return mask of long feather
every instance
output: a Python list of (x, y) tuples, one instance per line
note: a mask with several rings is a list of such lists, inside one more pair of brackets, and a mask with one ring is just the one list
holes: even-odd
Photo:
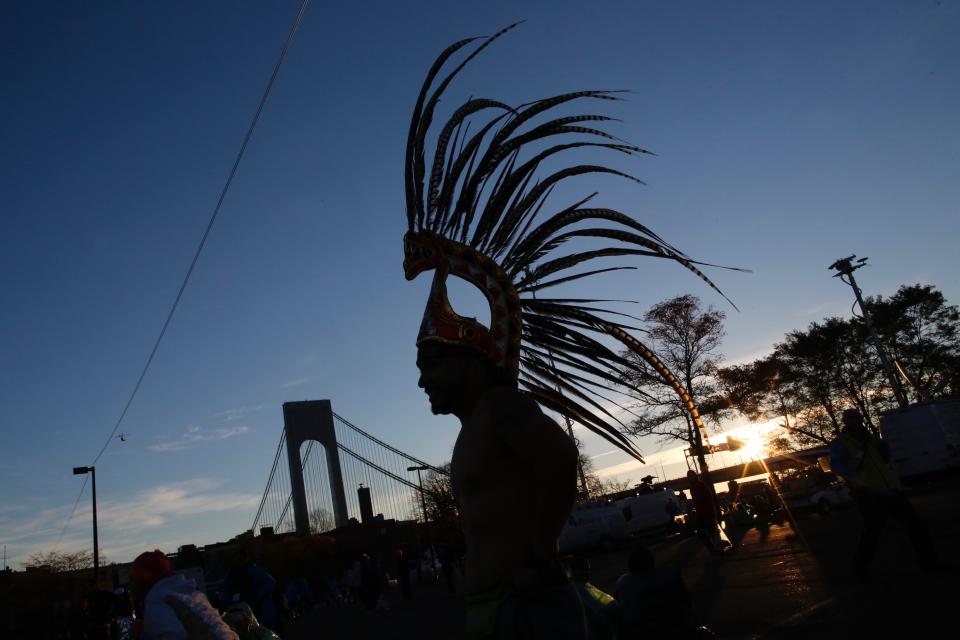
[[(526, 185), (530, 180), (541, 162), (549, 157), (571, 149), (592, 147), (614, 150), (629, 155), (643, 150), (638, 147), (619, 144), (582, 141), (552, 146), (529, 159), (512, 173), (511, 179), (504, 188), (514, 192), (514, 202), (507, 210), (490, 243), (480, 249), (495, 259), (499, 256), (514, 237), (518, 226), (532, 207), (529, 200), (525, 198)], [(544, 199), (542, 194), (540, 200), (541, 206)], [(553, 185), (549, 185), (548, 190), (552, 190)], [(488, 203), (488, 208), (494, 203)]]
[(463, 122), (469, 116), (484, 109), (497, 108), (507, 111), (512, 111), (511, 107), (501, 102), (485, 99), (472, 99), (460, 107), (451, 117), (442, 129), (437, 143), (428, 191), (428, 212), (436, 210), (436, 203), (439, 195), (440, 183), (443, 173), (443, 168), (446, 157), (446, 149), (453, 130)]
[(406, 152), (405, 173), (407, 204), (408, 228), (413, 230), (415, 221), (422, 225), (424, 212), (422, 201), (417, 200), (416, 195), (421, 187), (414, 178), (414, 162), (417, 137), (424, 101), (434, 79), (447, 59), (457, 51), (478, 38), (466, 38), (450, 45), (437, 58), (429, 70), (418, 97), (412, 116)]
[[(639, 318), (606, 306), (613, 300), (588, 298), (536, 297), (539, 291), (609, 272), (637, 268), (626, 264), (577, 271), (576, 265), (610, 257), (638, 256), (668, 259), (678, 262), (724, 295), (696, 266), (713, 266), (692, 259), (633, 218), (611, 209), (584, 206), (596, 193), (542, 220), (550, 195), (561, 181), (580, 175), (603, 173), (643, 182), (618, 169), (583, 162), (542, 176), (541, 169), (563, 153), (593, 148), (631, 155), (651, 152), (623, 141), (602, 128), (614, 118), (601, 114), (557, 115), (555, 109), (574, 100), (619, 100), (613, 91), (585, 91), (562, 94), (514, 107), (492, 100), (471, 98), (452, 112), (438, 133), (428, 167), (425, 143), (444, 92), (465, 65), (515, 24), (485, 39), (437, 83), (450, 57), (475, 39), (466, 39), (448, 47), (432, 66), (421, 89), (412, 118), (405, 159), (405, 175), (408, 222), (411, 231), (432, 231), (468, 246), (498, 263), (514, 284), (522, 313), (519, 383), (545, 407), (563, 413), (637, 459), (643, 460), (621, 417), (638, 415), (610, 397), (611, 393), (644, 397), (645, 390), (628, 377), (664, 379), (672, 386), (699, 428), (703, 427), (695, 406), (678, 380), (647, 347), (633, 336), (644, 329), (626, 324)], [(560, 248), (572, 240), (588, 242), (569, 255), (560, 255)], [(626, 347), (627, 352), (614, 350), (617, 343)], [(565, 142), (555, 136), (577, 136)]]
[(572, 275), (546, 282), (540, 283), (526, 287), (521, 286), (517, 288), (518, 293), (522, 293), (531, 290), (539, 290), (577, 280), (581, 278), (593, 276), (602, 273), (621, 270), (636, 270), (638, 267), (628, 266), (621, 267), (612, 267), (594, 270)]
[(528, 254), (559, 230), (583, 220), (592, 219), (606, 220), (620, 224), (645, 234), (682, 256), (686, 255), (667, 243), (650, 229), (625, 214), (615, 210), (606, 208), (577, 208), (562, 211), (556, 214), (529, 232), (526, 236), (508, 255), (504, 261), (505, 266), (512, 265), (511, 273), (516, 273), (529, 263), (527, 259)]

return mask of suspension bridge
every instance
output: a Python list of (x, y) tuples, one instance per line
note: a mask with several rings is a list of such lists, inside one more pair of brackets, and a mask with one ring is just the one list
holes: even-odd
[(418, 475), (409, 469), (415, 466), (428, 473), (442, 474), (446, 472), (392, 446), (333, 412), (329, 400), (284, 403), (284, 426), (263, 495), (251, 527), (254, 534), (271, 527), (274, 532), (323, 532), (345, 525), (352, 519), (362, 521), (382, 514), (384, 519), (407, 520), (420, 519), (423, 512)]

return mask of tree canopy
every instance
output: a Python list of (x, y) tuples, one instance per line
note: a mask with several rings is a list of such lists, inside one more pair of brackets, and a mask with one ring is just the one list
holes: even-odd
[[(847, 408), (859, 408), (869, 428), (878, 429), (880, 413), (896, 406), (895, 398), (862, 317), (847, 319), (833, 317), (812, 323), (806, 329), (789, 332), (769, 355), (749, 363), (719, 369), (716, 376), (721, 393), (732, 408), (754, 421), (778, 419), (787, 434), (772, 443), (781, 450), (822, 445), (833, 441), (840, 427), (840, 413)], [(913, 400), (918, 401), (932, 396), (935, 388), (940, 395), (954, 395), (958, 392), (957, 371), (960, 366), (960, 317), (956, 306), (948, 305), (942, 294), (930, 285), (901, 286), (890, 298), (870, 297), (865, 302), (873, 318), (882, 343), (910, 383), (906, 385)]]

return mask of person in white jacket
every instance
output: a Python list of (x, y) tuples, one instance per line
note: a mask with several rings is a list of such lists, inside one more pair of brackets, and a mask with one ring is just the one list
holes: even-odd
[(159, 550), (142, 553), (134, 562), (130, 579), (143, 599), (143, 619), (142, 640), (238, 640), (238, 636), (222, 619), (219, 613), (210, 603), (205, 595), (196, 589), (194, 581), (173, 572), (169, 559)]

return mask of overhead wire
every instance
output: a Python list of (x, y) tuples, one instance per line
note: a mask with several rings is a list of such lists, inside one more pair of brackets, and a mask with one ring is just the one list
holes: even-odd
[(84, 474), (84, 480), (79, 493), (68, 518), (64, 526), (61, 531), (56, 543), (53, 548), (54, 553), (58, 550), (64, 536), (75, 514), (80, 501), (82, 497), (89, 478), (89, 474)]
[(136, 395), (147, 373), (194, 270), (237, 171), (280, 69), (310, 0), (302, 0), (298, 13), (288, 34), (269, 80), (260, 100), (229, 174), (188, 269), (164, 323), (138, 379), (112, 431), (94, 460), (91, 466), (95, 465), (112, 441)]
[[(259, 120), (274, 83), (309, 3), (309, 0), (301, 0), (300, 6), (274, 67), (231, 169), (185, 276), (146, 362), (120, 415), (109, 435), (90, 466), (95, 466), (114, 438), (139, 390), (156, 354), (181, 299), (234, 178), (254, 130)], [(86, 478), (54, 549), (58, 548), (76, 510), (86, 485)]]

